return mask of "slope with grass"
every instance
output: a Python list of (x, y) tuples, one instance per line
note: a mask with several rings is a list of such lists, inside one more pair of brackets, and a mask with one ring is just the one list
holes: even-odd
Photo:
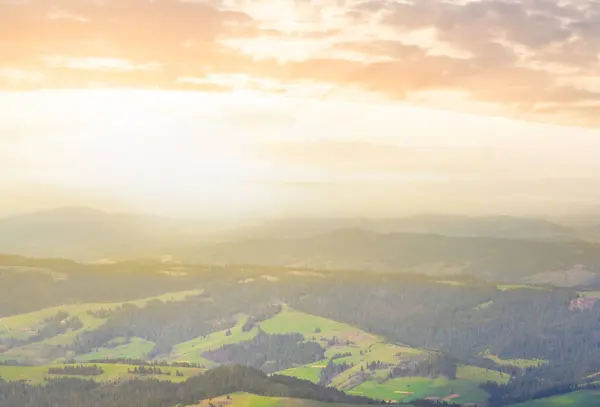
[[(30, 313), (0, 318), (0, 360), (11, 360), (28, 363), (39, 364), (47, 363), (54, 360), (65, 360), (77, 356), (65, 350), (65, 347), (73, 343), (80, 334), (97, 329), (107, 321), (108, 314), (114, 310), (127, 304), (143, 307), (152, 302), (156, 301), (167, 302), (183, 300), (188, 297), (201, 294), (202, 290), (191, 290), (181, 292), (169, 293), (158, 296), (125, 302), (117, 303), (90, 303), (72, 304), (49, 308)], [(81, 323), (81, 328), (67, 331), (39, 341), (32, 341), (47, 319), (60, 313), (64, 313), (69, 318), (77, 318)], [(129, 342), (121, 346), (118, 350), (111, 348), (97, 348), (90, 357), (83, 356), (80, 360), (94, 359), (119, 352), (127, 357), (136, 356), (142, 356), (152, 348), (151, 343), (145, 342), (142, 347), (142, 339), (134, 338)], [(17, 340), (23, 342), (23, 345), (3, 350), (2, 340)]]
[(565, 394), (544, 398), (543, 398), (513, 405), (510, 407), (561, 407), (565, 406), (586, 407), (596, 407), (600, 405), (600, 391), (596, 390), (581, 390)]
[[(142, 339), (142, 338), (133, 337), (129, 339), (123, 338), (117, 338), (120, 340), (112, 340), (104, 347), (99, 348), (93, 352), (75, 356), (74, 360), (83, 362), (92, 360), (109, 359), (144, 359), (147, 354), (153, 349), (155, 344), (153, 342)], [(109, 345), (117, 345), (113, 347), (109, 347)]]
[(536, 359), (527, 359), (519, 358), (507, 359), (503, 359), (495, 355), (494, 355), (488, 353), (483, 356), (499, 365), (506, 366), (511, 366), (516, 367), (522, 369), (533, 367), (537, 367), (546, 363), (546, 360)]
[[(491, 237), (462, 237), (414, 233), (377, 233), (357, 228), (344, 228), (306, 237), (270, 238), (227, 241), (191, 249), (187, 248), (174, 255), (183, 262), (234, 264), (252, 264), (270, 266), (306, 267), (324, 270), (358, 270), (396, 273), (407, 272), (445, 277), (448, 273), (469, 275), (495, 282), (516, 283), (549, 283), (563, 277), (566, 286), (577, 286), (597, 279), (594, 267), (600, 263), (600, 251), (596, 245), (582, 241), (564, 242)], [(555, 270), (558, 275), (545, 275), (549, 270)], [(580, 266), (584, 272), (572, 272)]]
[[(354, 394), (405, 402), (421, 398), (438, 398), (447, 401), (465, 403), (482, 403), (488, 395), (478, 387), (480, 383), (490, 380), (501, 383), (508, 380), (508, 375), (472, 366), (459, 366), (455, 381), (444, 378), (405, 377), (389, 379), (390, 367), (435, 354), (435, 352), (386, 342), (382, 337), (364, 331), (354, 326), (296, 310), (284, 305), (279, 313), (258, 323), (250, 329), (242, 329), (248, 318), (249, 314), (237, 314), (235, 326), (228, 329), (217, 331), (174, 346), (169, 354), (156, 356), (160, 360), (194, 363), (210, 368), (218, 364), (206, 358), (206, 354), (227, 345), (243, 343), (254, 338), (259, 328), (270, 335), (297, 333), (303, 334), (305, 340), (319, 343), (325, 350), (325, 359), (301, 366), (295, 366), (277, 373), (319, 383), (322, 371), (330, 359), (336, 364), (346, 363), (351, 367), (329, 379), (327, 384), (338, 389)], [(0, 356), (7, 359), (64, 363), (69, 356), (80, 362), (111, 358), (144, 358), (153, 347), (155, 343), (136, 337), (117, 337), (89, 353), (81, 355), (65, 355), (60, 358), (52, 357), (53, 346), (67, 345), (82, 331), (103, 324), (106, 320), (94, 312), (103, 310), (110, 311), (120, 304), (80, 304), (61, 307), (61, 311), (80, 318), (85, 326), (79, 330), (66, 333), (38, 342), (12, 349)], [(0, 366), (0, 376), (10, 380), (18, 380), (26, 377), (34, 383), (43, 382), (48, 376), (46, 365), (32, 367)], [(11, 328), (6, 331), (6, 336), (16, 332), (18, 327), (34, 329), (46, 318), (59, 310), (53, 309), (4, 319)], [(128, 366), (104, 364), (106, 372), (95, 379), (103, 381), (138, 377), (127, 372)], [(153, 299), (175, 301), (198, 292), (194, 291), (163, 296)], [(173, 371), (171, 376), (159, 376), (160, 380), (182, 380), (181, 376), (175, 376)], [(383, 366), (374, 370), (367, 369), (367, 365), (380, 361)], [(151, 298), (133, 302), (143, 307)], [(186, 372), (184, 378), (197, 371)]]
[(247, 315), (238, 315), (236, 324), (233, 328), (212, 333), (204, 337), (195, 339), (181, 343), (175, 346), (169, 355), (160, 357), (160, 359), (165, 359), (171, 361), (183, 361), (191, 363), (201, 364), (211, 368), (217, 364), (203, 357), (204, 353), (218, 348), (225, 345), (246, 341), (251, 339), (257, 334), (257, 329), (255, 328), (245, 332), (242, 330), (243, 322), (247, 319)]
[[(246, 393), (235, 393), (230, 395), (203, 401), (193, 406), (187, 407), (209, 407), (211, 404), (215, 407), (343, 407), (358, 406), (355, 404), (351, 404), (328, 403), (305, 399), (278, 397), (270, 397), (262, 396)], [(404, 407), (410, 407), (408, 404)]]
[[(93, 363), (86, 366), (97, 365), (103, 369), (104, 373), (92, 376), (78, 375), (52, 374), (48, 373), (50, 368), (69, 366), (68, 364), (59, 364), (32, 366), (16, 366), (0, 365), (0, 378), (7, 381), (24, 381), (31, 384), (43, 384), (49, 379), (54, 379), (62, 377), (78, 378), (86, 380), (91, 379), (101, 382), (108, 382), (133, 379), (136, 378), (165, 380), (175, 382), (181, 382), (204, 371), (205, 369), (196, 368), (164, 366), (160, 366), (161, 371), (166, 374), (136, 374), (131, 372), (137, 365), (107, 363)], [(182, 374), (180, 377), (176, 374), (178, 371)]]
[[(281, 313), (275, 317), (261, 323), (261, 328), (270, 333), (302, 332), (308, 340), (314, 338), (326, 348), (326, 358), (332, 358), (335, 354), (350, 355), (334, 359), (335, 363), (349, 363), (355, 366), (332, 378), (330, 385), (353, 394), (366, 396), (379, 399), (393, 400), (403, 402), (424, 398), (429, 398), (459, 403), (484, 403), (488, 397), (487, 393), (478, 387), (487, 380), (505, 384), (510, 378), (508, 374), (488, 369), (464, 365), (458, 366), (456, 379), (411, 377), (388, 379), (389, 367), (370, 371), (365, 369), (367, 364), (378, 361), (390, 366), (411, 360), (416, 357), (431, 355), (435, 352), (387, 343), (383, 338), (363, 331), (355, 327), (284, 307)], [(278, 373), (314, 382), (319, 382), (321, 371), (327, 364), (327, 359), (318, 362), (285, 370)]]
[(405, 402), (421, 399), (463, 404), (475, 403), (480, 404), (485, 403), (489, 396), (479, 385), (487, 381), (494, 381), (500, 383), (506, 383), (511, 377), (503, 373), (477, 367), (463, 365), (458, 368), (456, 379), (451, 380), (445, 377), (432, 378), (420, 377), (408, 377), (378, 380), (369, 380), (350, 390), (349, 394), (361, 395), (379, 399), (387, 399)]
[[(355, 327), (317, 316), (300, 312), (284, 306), (279, 314), (258, 324), (263, 331), (269, 334), (281, 334), (300, 333), (308, 340), (314, 340), (327, 349), (326, 356), (330, 357), (336, 353), (351, 351), (358, 355), (361, 350), (366, 350), (369, 346), (382, 342), (380, 338), (360, 330)], [(248, 315), (240, 315), (237, 319), (237, 324), (230, 329), (214, 332), (204, 337), (199, 338), (176, 345), (168, 356), (162, 358), (173, 361), (181, 361), (204, 364), (208, 367), (215, 364), (202, 357), (204, 353), (215, 350), (223, 346), (247, 341), (255, 337), (257, 332), (257, 326), (245, 332), (241, 329)], [(336, 344), (331, 344), (335, 337)]]

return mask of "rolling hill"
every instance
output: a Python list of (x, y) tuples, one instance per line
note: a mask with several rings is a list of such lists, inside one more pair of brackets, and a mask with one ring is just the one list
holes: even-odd
[(61, 257), (82, 260), (93, 260), (105, 258), (131, 258), (141, 254), (164, 254), (166, 249), (186, 244), (190, 241), (202, 242), (211, 241), (229, 226), (215, 221), (201, 221), (186, 219), (178, 219), (146, 214), (109, 213), (87, 207), (72, 207), (43, 211), (0, 219), (0, 253), (15, 254), (36, 257)]
[(457, 403), (484, 403), (492, 395), (494, 407), (579, 389), (596, 378), (600, 368), (598, 322), (600, 313), (598, 292), (556, 287), (490, 283), (475, 279), (392, 273), (369, 273), (258, 266), (206, 266), (149, 261), (129, 261), (106, 265), (92, 265), (64, 260), (30, 259), (5, 255), (0, 258), (0, 311), (0, 375), (12, 381), (27, 377), (52, 384), (55, 377), (49, 369), (82, 363), (104, 365), (107, 375), (98, 380), (182, 381), (181, 376), (128, 372), (137, 366), (155, 363), (201, 369), (242, 364), (277, 376), (301, 378), (353, 394), (413, 403), (421, 397)]
[(582, 241), (564, 242), (535, 241), (485, 237), (463, 237), (407, 233), (378, 233), (357, 229), (344, 229), (310, 237), (249, 239), (202, 246), (177, 252), (175, 257), (190, 262), (228, 264), (256, 264), (334, 270), (354, 270), (392, 272), (410, 272), (428, 275), (469, 275), (492, 281), (525, 282), (534, 276), (538, 284), (562, 282), (565, 275), (575, 273), (579, 276), (566, 284), (572, 286), (593, 282), (597, 277), (597, 272), (600, 268), (600, 246)]
[(491, 237), (528, 240), (569, 241), (580, 240), (578, 229), (573, 229), (551, 221), (542, 219), (502, 215), (470, 216), (435, 214), (422, 214), (412, 216), (393, 218), (341, 218), (319, 219), (289, 219), (268, 221), (257, 227), (252, 227), (245, 231), (246, 237), (282, 238), (307, 237), (320, 234), (324, 234), (341, 229), (358, 229), (378, 233), (405, 233), (432, 234), (448, 236), (477, 237)]
[[(20, 382), (6, 382), (0, 379), (0, 406), (5, 407), (28, 405), (35, 406), (47, 404), (48, 400), (52, 400), (52, 405), (60, 405), (64, 407), (92, 406), (97, 407), (132, 406), (188, 406), (197, 405), (232, 394), (243, 392), (266, 397), (265, 401), (294, 399), (305, 400), (300, 406), (320, 406), (322, 402), (357, 405), (378, 404), (377, 400), (364, 397), (348, 395), (335, 389), (315, 385), (309, 382), (282, 376), (267, 376), (263, 373), (253, 369), (241, 366), (232, 366), (213, 369), (189, 378), (185, 381), (177, 382), (152, 378), (147, 380), (114, 381), (106, 383), (69, 378), (52, 380), (46, 386), (35, 386)], [(236, 394), (238, 399), (253, 396)]]
[[(478, 386), (488, 379), (500, 383), (506, 382), (510, 376), (503, 372), (460, 364), (455, 378), (431, 377), (388, 377), (391, 368), (418, 362), (436, 356), (435, 352), (389, 343), (382, 337), (368, 333), (354, 326), (299, 311), (283, 306), (280, 311), (259, 321), (246, 329), (250, 316), (239, 314), (234, 326), (177, 344), (165, 355), (150, 356), (155, 343), (138, 337), (115, 337), (90, 353), (78, 354), (71, 351), (86, 332), (93, 332), (109, 322), (112, 314), (129, 305), (146, 308), (161, 301), (165, 305), (195, 298), (199, 291), (173, 293), (124, 303), (85, 303), (41, 310), (33, 313), (17, 315), (0, 319), (0, 340), (20, 339), (26, 341), (45, 329), (49, 317), (61, 311), (66, 319), (78, 318), (83, 323), (76, 330), (58, 333), (41, 341), (35, 341), (0, 352), (0, 359), (10, 363), (0, 366), (0, 378), (11, 381), (24, 379), (31, 384), (47, 383), (62, 376), (50, 373), (52, 368), (78, 365), (65, 363), (71, 360), (82, 366), (99, 366), (104, 373), (90, 378), (104, 382), (138, 379), (156, 379), (180, 382), (200, 373), (206, 368), (234, 362), (226, 359), (217, 361), (213, 359), (215, 352), (228, 347), (244, 348), (262, 334), (282, 340), (290, 335), (301, 335), (300, 339), (314, 342), (324, 350), (324, 356), (316, 362), (292, 366), (276, 373), (334, 387), (354, 395), (405, 402), (428, 397), (443, 399), (457, 403), (484, 402), (488, 396)], [(160, 374), (138, 374), (131, 371), (142, 361), (159, 364)], [(324, 372), (330, 363), (346, 367), (324, 379)], [(274, 361), (277, 356), (266, 356), (265, 362), (254, 366), (264, 368)], [(37, 364), (33, 366), (18, 365), (19, 360)], [(72, 374), (67, 377), (87, 379), (91, 377)], [(252, 364), (258, 353), (254, 353), (246, 363)], [(144, 323), (141, 315), (135, 323)], [(61, 351), (64, 356), (53, 360)], [(278, 400), (263, 400), (273, 404)]]
[[(229, 395), (220, 397), (204, 401), (194, 405), (185, 407), (208, 407), (211, 405), (215, 407), (348, 407), (357, 405), (334, 403), (328, 403), (316, 401), (308, 399), (304, 399), (284, 397), (269, 397), (246, 393), (236, 393)], [(404, 407), (412, 407), (405, 403)]]

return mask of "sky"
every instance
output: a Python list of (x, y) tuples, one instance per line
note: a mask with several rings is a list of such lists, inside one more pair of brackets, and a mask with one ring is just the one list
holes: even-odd
[(391, 216), (422, 212), (501, 213), (544, 213), (596, 209), (600, 198), (600, 131), (600, 2), (585, 0), (464, 1), (448, 0), (89, 0), (0, 0), (0, 198), (0, 216), (61, 206), (93, 206), (112, 211), (143, 211), (177, 216), (228, 217), (304, 215)]

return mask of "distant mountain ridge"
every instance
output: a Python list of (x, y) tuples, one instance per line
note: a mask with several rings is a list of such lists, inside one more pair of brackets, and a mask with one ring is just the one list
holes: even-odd
[(301, 267), (335, 270), (339, 269), (392, 272), (411, 272), (430, 275), (471, 275), (488, 280), (545, 283), (570, 286), (594, 282), (600, 266), (600, 246), (580, 239), (577, 231), (546, 220), (505, 216), (420, 215), (394, 219), (305, 219), (268, 221), (259, 226), (228, 228), (217, 221), (212, 222), (171, 218), (146, 214), (113, 214), (89, 208), (58, 208), (57, 209), (0, 219), (0, 252), (36, 257), (59, 257), (87, 261), (107, 258), (116, 259), (171, 256), (176, 261), (213, 264), (248, 264)]
[[(562, 273), (570, 273), (574, 268), (589, 270), (580, 283), (589, 283), (600, 269), (600, 245), (581, 241), (561, 242), (524, 240), (489, 237), (464, 237), (408, 233), (393, 233), (383, 234), (357, 229), (341, 229), (335, 231), (309, 237), (287, 238), (257, 238), (202, 246), (178, 252), (175, 257), (188, 261), (203, 263), (248, 264), (329, 269), (393, 272), (412, 272), (431, 275), (470, 275), (492, 281), (525, 281), (535, 275), (537, 284), (546, 283), (544, 276), (549, 273), (549, 277), (563, 279)], [(580, 281), (572, 281), (570, 285), (577, 285)]]
[(515, 239), (548, 240), (567, 241), (580, 239), (577, 231), (554, 222), (542, 219), (510, 216), (506, 215), (470, 216), (435, 214), (423, 214), (405, 217), (393, 218), (349, 218), (327, 219), (304, 219), (271, 221), (248, 231), (249, 235), (264, 237), (303, 237), (330, 232), (339, 229), (360, 229), (380, 233), (407, 233), (436, 234), (450, 236), (466, 236), (501, 237)]
[(90, 208), (74, 207), (43, 211), (0, 219), (0, 253), (10, 253), (36, 257), (65, 257), (80, 260), (87, 260), (110, 256), (132, 255), (142, 253), (149, 253), (155, 250), (161, 252), (166, 248), (196, 241), (202, 241), (202, 237), (219, 229), (207, 222), (175, 219), (149, 214), (109, 213)]

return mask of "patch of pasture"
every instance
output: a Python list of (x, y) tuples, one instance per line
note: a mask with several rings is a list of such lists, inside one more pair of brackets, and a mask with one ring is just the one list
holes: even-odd
[[(176, 382), (184, 381), (191, 377), (202, 373), (204, 369), (195, 368), (173, 367), (159, 367), (164, 372), (170, 372), (170, 375), (158, 375), (136, 374), (127, 372), (136, 366), (121, 364), (115, 364), (93, 363), (99, 366), (105, 371), (102, 374), (93, 376), (75, 375), (58, 375), (48, 374), (49, 367), (57, 367), (68, 366), (63, 364), (32, 366), (10, 366), (0, 365), (0, 378), (9, 381), (25, 381), (32, 384), (42, 384), (48, 379), (54, 379), (62, 377), (78, 378), (86, 380), (92, 379), (99, 382), (105, 382), (119, 380), (128, 380), (136, 378), (148, 379), (151, 378)], [(176, 376), (177, 371), (181, 372), (183, 376)]]
[(526, 284), (498, 284), (496, 287), (501, 291), (506, 291), (523, 289), (540, 290), (545, 291), (543, 290), (548, 290), (548, 288), (543, 286), (539, 286)]
[[(336, 334), (345, 334), (350, 337), (353, 332), (359, 333), (358, 329), (350, 325), (342, 323), (318, 316), (301, 312), (286, 307), (275, 317), (259, 323), (261, 329), (270, 334), (281, 334), (297, 332), (302, 334), (309, 338), (313, 336), (320, 338), (321, 336), (330, 337)], [(320, 332), (315, 331), (320, 330)]]
[(279, 374), (294, 377), (301, 379), (310, 381), (314, 383), (318, 383), (319, 382), (321, 370), (326, 366), (326, 361), (322, 361), (313, 364), (296, 367), (284, 370), (276, 373)]
[(441, 284), (453, 286), (462, 286), (466, 285), (464, 282), (451, 280), (439, 280), (435, 283)]
[(242, 332), (242, 327), (247, 318), (247, 315), (239, 315), (237, 324), (229, 330), (225, 330), (212, 333), (202, 338), (198, 338), (176, 345), (166, 359), (173, 361), (185, 361), (191, 363), (195, 363), (202, 364), (207, 367), (213, 367), (215, 363), (202, 357), (203, 353), (208, 351), (217, 349), (225, 345), (251, 340), (257, 333), (257, 329), (254, 328), (246, 332)]
[(530, 367), (536, 367), (548, 362), (546, 360), (538, 359), (502, 359), (495, 355), (489, 353), (484, 355), (487, 358), (491, 360), (500, 365), (512, 366), (524, 369)]
[(362, 395), (373, 398), (400, 401), (409, 401), (426, 398), (462, 404), (469, 403), (483, 403), (488, 399), (488, 394), (477, 386), (479, 383), (468, 380), (456, 379), (458, 380), (449, 380), (445, 378), (439, 378), (433, 379), (412, 377), (410, 378), (397, 378), (391, 379), (383, 383), (378, 383), (375, 381), (368, 381), (348, 392), (350, 394)]
[(582, 291), (578, 293), (580, 294), (580, 295), (587, 298), (591, 298), (600, 299), (600, 291)]
[(589, 407), (596, 407), (600, 405), (600, 392), (592, 390), (580, 390), (574, 392), (525, 402), (513, 405), (510, 407), (562, 407), (566, 406)]
[(472, 308), (479, 310), (483, 310), (488, 308), (492, 306), (494, 302), (491, 300), (486, 302), (481, 303), (474, 307)]
[(262, 396), (246, 393), (233, 393), (229, 397), (223, 396), (209, 400), (205, 400), (192, 407), (209, 407), (211, 404), (216, 407), (303, 407), (359, 407), (354, 405), (321, 402), (307, 399), (303, 399), (276, 397), (270, 397)]
[(33, 384), (38, 384), (43, 383), (47, 374), (48, 366), (12, 366), (0, 365), (0, 378), (6, 381), (24, 381)]
[(457, 370), (457, 379), (466, 380), (479, 383), (483, 383), (489, 381), (491, 381), (503, 384), (507, 383), (510, 379), (512, 377), (508, 374), (494, 370), (479, 367), (470, 365), (460, 365)]
[[(325, 356), (328, 360), (336, 354), (352, 353), (350, 356), (335, 359), (334, 364), (345, 363), (354, 364), (354, 366), (333, 378), (331, 385), (341, 389), (350, 389), (360, 383), (357, 379), (361, 366), (365, 367), (367, 363), (378, 361), (394, 365), (418, 355), (422, 355), (425, 351), (404, 346), (385, 343), (382, 338), (365, 332), (355, 327), (320, 317), (296, 311), (286, 307), (279, 315), (260, 324), (261, 328), (270, 333), (280, 333), (299, 332), (305, 335), (306, 340), (310, 340), (314, 337), (326, 350)], [(318, 382), (321, 368), (326, 366), (327, 360), (320, 362), (288, 369), (278, 373)], [(374, 379), (383, 380), (387, 379), (388, 369), (368, 373)], [(328, 342), (335, 336), (342, 344), (330, 346)]]
[[(79, 362), (83, 362), (91, 360), (108, 359), (144, 359), (145, 357), (155, 346), (154, 342), (149, 341), (136, 337), (132, 337), (129, 342), (125, 342), (112, 348), (108, 347), (101, 347), (90, 353), (75, 356), (74, 359)], [(119, 338), (117, 339), (125, 340), (125, 338)]]

